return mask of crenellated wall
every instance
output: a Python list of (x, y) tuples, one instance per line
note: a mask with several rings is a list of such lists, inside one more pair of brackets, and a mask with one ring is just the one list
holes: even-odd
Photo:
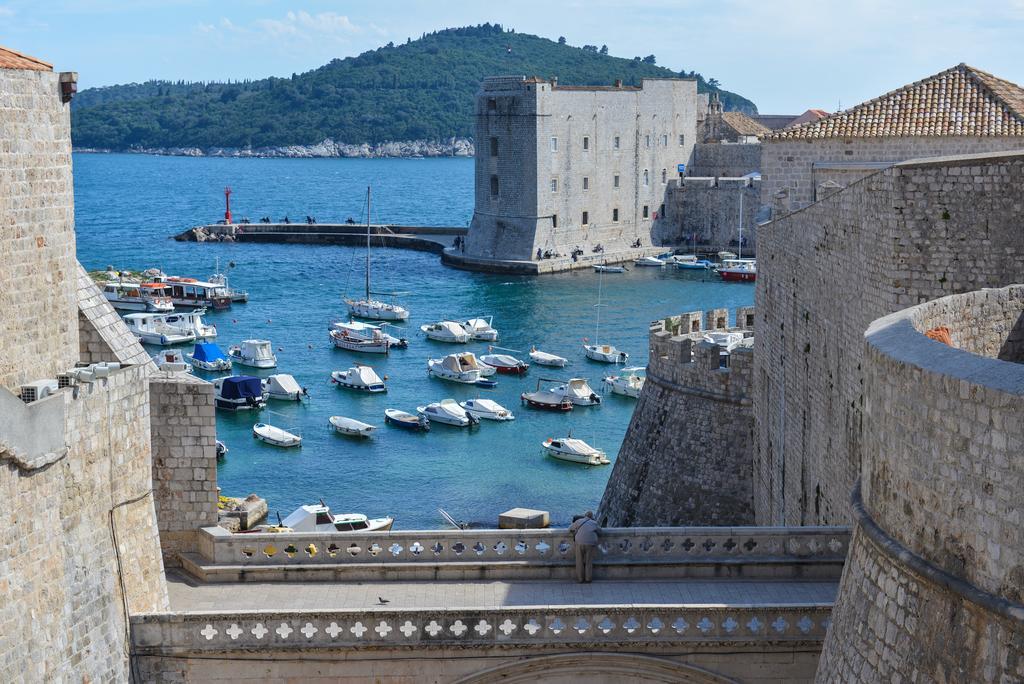
[[(860, 485), (853, 502), (858, 524), (817, 681), (1019, 681), (1024, 678), (1024, 533), (1020, 523), (1024, 505), (1019, 486), (1024, 479), (1024, 354), (1024, 285), (944, 297), (876, 320), (868, 329), (863, 361), (865, 430)], [(951, 328), (953, 347), (926, 338), (922, 332), (940, 326)]]
[[(729, 312), (724, 309), (687, 313), (655, 322), (650, 331), (650, 353), (646, 381), (597, 513), (602, 525), (621, 526), (688, 525), (740, 525), (753, 523), (752, 479), (753, 415), (751, 400), (753, 353), (749, 338), (754, 315), (753, 308), (741, 308), (736, 311), (735, 326), (729, 327)], [(706, 331), (741, 331), (748, 339), (724, 358), (718, 346), (703, 339)]]

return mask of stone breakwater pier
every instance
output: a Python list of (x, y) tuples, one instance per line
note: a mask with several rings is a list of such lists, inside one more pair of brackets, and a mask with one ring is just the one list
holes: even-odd
[[(244, 224), (217, 224), (196, 226), (174, 236), (174, 240), (200, 242), (278, 243), (365, 246), (367, 227), (363, 224), (248, 223)], [(403, 226), (395, 225), (371, 225), (370, 230), (374, 246), (398, 247), (440, 254), (448, 247), (452, 246), (456, 238), (464, 237), (468, 230), (464, 227)]]

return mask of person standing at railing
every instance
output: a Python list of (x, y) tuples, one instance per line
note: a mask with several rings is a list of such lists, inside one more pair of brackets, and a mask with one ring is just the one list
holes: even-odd
[(574, 521), (568, 531), (574, 535), (576, 567), (576, 579), (578, 583), (590, 583), (592, 579), (592, 572), (593, 560), (598, 542), (598, 538), (601, 528), (594, 519), (593, 511), (587, 511), (584, 516)]

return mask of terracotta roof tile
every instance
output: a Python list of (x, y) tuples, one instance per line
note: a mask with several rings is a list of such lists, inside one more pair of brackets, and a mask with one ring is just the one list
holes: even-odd
[(825, 118), (774, 132), (767, 140), (933, 136), (1024, 136), (1024, 88), (964, 64), (960, 65)]
[(42, 71), (52, 71), (52, 64), (47, 63), (37, 59), (2, 46), (0, 46), (0, 68), (7, 69), (37, 70)]
[(735, 111), (722, 112), (722, 120), (736, 131), (738, 135), (749, 136), (763, 136), (772, 132), (770, 129), (741, 112)]

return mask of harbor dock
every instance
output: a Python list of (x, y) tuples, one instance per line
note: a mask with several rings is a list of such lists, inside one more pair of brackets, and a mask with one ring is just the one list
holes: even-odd
[[(173, 237), (177, 241), (319, 244), (349, 245), (356, 246), (365, 244), (367, 228), (366, 224), (245, 223), (241, 224), (215, 224), (196, 226)], [(445, 248), (453, 245), (456, 237), (465, 236), (468, 229), (463, 227), (404, 226), (396, 225), (371, 225), (369, 229), (375, 245), (410, 249), (441, 254)]]

